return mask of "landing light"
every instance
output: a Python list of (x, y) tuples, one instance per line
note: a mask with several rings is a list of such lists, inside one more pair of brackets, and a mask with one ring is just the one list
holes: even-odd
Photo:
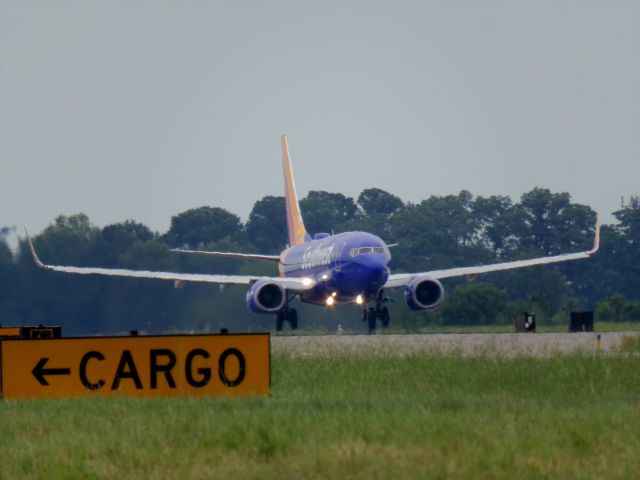
[(308, 286), (311, 285), (312, 281), (310, 278), (306, 277), (302, 279), (302, 282), (304, 286)]
[(357, 295), (356, 299), (356, 303), (359, 305), (363, 304), (364, 300), (362, 296), (363, 295)]
[(325, 273), (326, 274), (322, 274), (321, 277), (322, 280), (327, 280), (329, 277), (329, 275)]
[(337, 296), (337, 292), (333, 292), (331, 295), (333, 296), (331, 297), (336, 297)]
[(333, 306), (335, 303), (335, 298), (332, 296), (328, 296), (326, 300), (326, 305), (329, 306)]

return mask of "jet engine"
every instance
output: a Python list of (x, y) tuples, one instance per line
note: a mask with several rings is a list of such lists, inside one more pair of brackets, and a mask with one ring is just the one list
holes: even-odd
[(444, 299), (444, 289), (441, 283), (436, 279), (424, 276), (415, 278), (405, 286), (405, 300), (410, 309), (416, 311), (421, 311), (432, 310), (438, 307)]
[(257, 314), (269, 314), (276, 313), (283, 308), (286, 297), (286, 291), (282, 286), (267, 279), (262, 279), (254, 283), (249, 290), (246, 295), (247, 306), (250, 311)]

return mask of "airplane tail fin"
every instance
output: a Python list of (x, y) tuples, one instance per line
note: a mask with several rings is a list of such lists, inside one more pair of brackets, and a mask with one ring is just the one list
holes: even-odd
[(312, 239), (305, 229), (298, 201), (293, 175), (286, 136), (282, 134), (281, 141), (285, 187), (285, 194), (286, 212), (289, 246), (302, 244)]

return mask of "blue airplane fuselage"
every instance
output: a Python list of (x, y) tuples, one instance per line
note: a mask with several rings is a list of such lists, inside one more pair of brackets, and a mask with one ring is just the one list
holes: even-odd
[(377, 236), (364, 232), (348, 232), (335, 235), (317, 234), (314, 239), (302, 244), (291, 247), (281, 253), (279, 268), (281, 277), (305, 277), (313, 279), (316, 283), (314, 289), (301, 295), (301, 300), (310, 303), (324, 304), (329, 296), (341, 301), (352, 301), (360, 294), (365, 301), (375, 295), (386, 282), (389, 275), (388, 263), (391, 257), (388, 249), (383, 241)]

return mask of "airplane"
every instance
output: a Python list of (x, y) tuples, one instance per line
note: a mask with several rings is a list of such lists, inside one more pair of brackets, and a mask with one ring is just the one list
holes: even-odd
[(278, 265), (279, 276), (225, 275), (147, 271), (120, 269), (47, 265), (40, 260), (29, 236), (25, 231), (34, 261), (39, 268), (65, 273), (173, 280), (178, 287), (187, 282), (219, 283), (222, 289), (232, 285), (247, 285), (246, 304), (251, 313), (276, 315), (276, 331), (281, 331), (286, 321), (294, 331), (298, 326), (298, 311), (289, 304), (297, 297), (301, 302), (331, 307), (341, 304), (354, 304), (363, 308), (363, 320), (367, 321), (369, 333), (374, 333), (378, 319), (383, 327), (388, 327), (390, 319), (389, 310), (384, 304), (389, 299), (384, 296), (385, 289), (404, 289), (404, 297), (408, 308), (414, 311), (427, 311), (435, 309), (443, 303), (445, 292), (440, 280), (455, 277), (473, 277), (478, 274), (588, 258), (594, 255), (599, 248), (600, 228), (599, 217), (596, 217), (594, 244), (592, 250), (486, 265), (444, 269), (413, 273), (391, 273), (388, 264), (391, 258), (389, 247), (381, 238), (368, 232), (317, 233), (312, 237), (305, 228), (298, 200), (286, 136), (282, 135), (281, 144), (285, 189), (285, 198), (288, 239), (288, 247), (278, 255), (271, 255), (174, 249), (173, 252), (271, 262)]

